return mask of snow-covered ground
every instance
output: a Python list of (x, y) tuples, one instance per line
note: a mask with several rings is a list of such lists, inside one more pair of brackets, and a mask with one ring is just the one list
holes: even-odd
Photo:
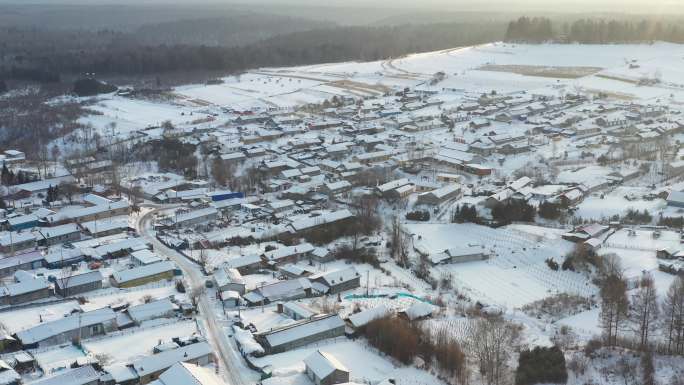
[(474, 299), (511, 308), (515, 308), (560, 292), (567, 292), (590, 297), (596, 290), (582, 275), (567, 271), (551, 271), (544, 261), (548, 258), (553, 258), (560, 263), (566, 253), (572, 249), (573, 244), (561, 239), (557, 230), (530, 226), (514, 226), (503, 229), (494, 229), (472, 224), (408, 224), (406, 229), (411, 232), (416, 246), (430, 253), (438, 253), (458, 245), (470, 245), (482, 247), (491, 256), (489, 260), (436, 266), (433, 273), (439, 278), (441, 273), (450, 273), (457, 289), (466, 292)]

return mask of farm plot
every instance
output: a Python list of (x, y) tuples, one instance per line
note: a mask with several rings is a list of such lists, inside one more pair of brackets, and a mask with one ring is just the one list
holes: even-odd
[(589, 296), (595, 293), (595, 287), (584, 279), (582, 275), (567, 271), (552, 271), (544, 261), (551, 257), (560, 263), (563, 256), (572, 249), (573, 244), (561, 239), (534, 234), (528, 234), (508, 228), (495, 229), (471, 224), (412, 224), (406, 226), (410, 232), (421, 238), (414, 243), (428, 253), (439, 253), (449, 248), (467, 244), (484, 246), (490, 256), (490, 260), (436, 266), (433, 273), (439, 278), (450, 274), (457, 289), (468, 293), (475, 299), (507, 307), (518, 307), (554, 294), (563, 292), (585, 296)]

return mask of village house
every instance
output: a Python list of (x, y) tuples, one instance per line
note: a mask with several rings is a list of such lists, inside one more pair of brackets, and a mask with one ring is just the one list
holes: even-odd
[(287, 302), (279, 302), (277, 305), (277, 312), (286, 316), (296, 321), (304, 319), (309, 319), (318, 314), (312, 310), (308, 307), (301, 303), (293, 301), (289, 301)]
[(63, 370), (54, 375), (51, 375), (30, 383), (32, 385), (100, 385), (100, 380), (101, 374), (91, 365), (87, 365), (76, 368)]
[(347, 209), (343, 209), (337, 211), (324, 213), (320, 215), (297, 220), (294, 221), (287, 226), (288, 229), (291, 234), (301, 236), (305, 233), (316, 231), (318, 229), (336, 225), (344, 225), (346, 221), (351, 219), (355, 216)]
[(15, 305), (29, 302), (47, 298), (51, 295), (51, 291), (46, 280), (40, 277), (36, 278), (29, 274), (23, 275), (18, 275), (18, 273), (22, 273), (25, 271), (20, 270), (15, 273), (15, 283), (8, 284), (4, 286), (0, 287), (0, 305)]
[(21, 343), (24, 348), (33, 348), (57, 345), (70, 342), (81, 337), (83, 339), (104, 334), (117, 329), (116, 318), (116, 313), (110, 308), (102, 308), (95, 310), (81, 313), (77, 313), (51, 321), (45, 322), (30, 328), (17, 332), (16, 337)]
[(163, 318), (173, 318), (177, 307), (167, 298), (137, 305), (127, 308), (126, 312), (135, 324), (139, 325), (146, 321)]
[(488, 258), (488, 254), (482, 246), (461, 246), (459, 247), (455, 247), (448, 249), (443, 252), (429, 255), (428, 258), (433, 265), (441, 264), (460, 263), (485, 260)]
[(121, 288), (126, 288), (144, 285), (145, 284), (162, 280), (170, 280), (174, 275), (175, 265), (171, 262), (167, 261), (163, 261), (148, 265), (137, 267), (131, 269), (115, 272), (111, 275), (110, 279), (113, 286)]
[(332, 385), (345, 383), (349, 383), (349, 370), (343, 365), (331, 354), (320, 350), (318, 350), (304, 359), (305, 369), (307, 375), (315, 385)]
[(60, 225), (52, 227), (42, 228), (39, 231), (41, 237), (38, 241), (39, 245), (50, 246), (67, 242), (74, 242), (80, 240), (81, 234), (79, 227), (75, 224), (71, 223), (69, 224)]
[(165, 371), (179, 362), (189, 363), (202, 366), (207, 365), (213, 360), (213, 351), (210, 345), (206, 342), (198, 342), (192, 344), (150, 355), (139, 359), (133, 362), (132, 366), (139, 378), (139, 384), (142, 385), (148, 384), (157, 379)]
[(34, 270), (43, 267), (45, 263), (44, 257), (40, 251), (34, 251), (25, 253), (12, 256), (8, 256), (4, 258), (0, 258), (0, 278), (7, 277), (19, 270)]
[(38, 240), (35, 234), (27, 231), (22, 232), (8, 232), (0, 234), (0, 252), (5, 253), (10, 253), (30, 249), (34, 249)]
[(100, 271), (91, 271), (86, 273), (58, 278), (55, 283), (55, 293), (63, 297), (67, 297), (79, 295), (87, 292), (101, 289), (102, 285), (103, 277)]
[(416, 204), (418, 204), (434, 206), (438, 206), (450, 200), (459, 199), (462, 195), (461, 189), (460, 185), (456, 184), (450, 184), (443, 187), (418, 195)]
[(235, 291), (242, 295), (245, 293), (245, 282), (241, 274), (238, 269), (233, 268), (219, 267), (214, 273), (213, 277), (218, 292), (229, 291)]
[(149, 384), (154, 385), (220, 385), (224, 384), (223, 380), (215, 374), (213, 369), (206, 368), (185, 362), (180, 362), (175, 364), (161, 374), (158, 379)]
[(324, 273), (320, 275), (310, 277), (313, 289), (321, 293), (332, 294), (336, 294), (347, 290), (351, 290), (360, 287), (360, 275), (354, 266), (351, 267)]
[(310, 253), (314, 250), (314, 246), (308, 243), (298, 244), (299, 245), (281, 247), (277, 249), (266, 252), (261, 256), (264, 263), (273, 266), (277, 266), (289, 263), (295, 263), (301, 260), (309, 257)]
[(255, 334), (255, 338), (262, 346), (267, 354), (274, 354), (283, 352), (298, 348), (321, 340), (343, 336), (345, 332), (345, 322), (336, 314), (328, 314), (315, 317), (277, 328), (264, 332)]
[(312, 292), (311, 289), (311, 284), (309, 280), (305, 278), (294, 279), (274, 282), (257, 288), (247, 293), (243, 297), (248, 305), (252, 306), (273, 303), (279, 301), (287, 301), (310, 297)]
[(351, 314), (347, 319), (347, 323), (353, 330), (357, 331), (362, 328), (370, 322), (374, 320), (382, 318), (392, 314), (392, 312), (385, 304), (381, 304), (381, 305), (368, 308), (356, 313)]

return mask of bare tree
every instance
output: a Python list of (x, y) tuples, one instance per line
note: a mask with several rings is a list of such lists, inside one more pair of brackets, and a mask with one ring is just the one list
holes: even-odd
[(648, 349), (649, 334), (655, 329), (658, 311), (657, 295), (653, 277), (647, 273), (641, 278), (639, 288), (636, 293), (632, 296), (632, 305), (630, 309), (630, 317), (635, 326), (635, 331), (639, 334), (640, 346), (642, 350)]
[(680, 354), (684, 353), (684, 277), (678, 276), (673, 282), (669, 288), (663, 303), (663, 319), (666, 332), (668, 348), (668, 352), (672, 354)]
[(503, 320), (495, 318), (496, 319), (481, 319), (473, 322), (467, 331), (466, 342), (467, 350), (473, 357), (477, 363), (480, 375), (484, 384), (491, 385), (504, 385), (509, 374), (507, 363), (510, 357), (510, 352), (508, 349), (512, 344), (514, 336), (510, 325), (506, 324)]
[(607, 258), (604, 264), (604, 275), (602, 279), (600, 290), (601, 302), (601, 312), (600, 317), (607, 344), (611, 346), (617, 345), (618, 332), (623, 329), (628, 316), (629, 301), (627, 295), (627, 284), (623, 276), (621, 267), (618, 258)]
[(392, 258), (396, 260), (399, 265), (403, 267), (408, 267), (408, 240), (406, 235), (403, 230), (398, 217), (394, 216), (391, 223), (391, 247), (390, 251)]
[(204, 294), (206, 290), (204, 286), (198, 286), (191, 289), (189, 297), (194, 307), (198, 306), (199, 301), (200, 297)]

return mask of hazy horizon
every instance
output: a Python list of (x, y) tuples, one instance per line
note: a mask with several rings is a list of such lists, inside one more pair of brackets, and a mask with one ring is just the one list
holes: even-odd
[[(203, 0), (197, 1), (177, 0), (24, 0), (0, 0), (0, 4), (7, 5), (125, 5), (160, 5), (167, 4), (193, 6), (213, 5), (233, 5), (243, 7), (272, 5), (273, 6), (306, 6), (318, 8), (362, 8), (405, 9), (429, 11), (474, 11), (523, 12), (527, 11), (542, 12), (582, 13), (593, 12), (628, 13), (661, 14), (676, 12), (684, 12), (684, 2), (673, 0), (653, 0), (649, 1), (635, 0), (554, 0), (550, 1), (536, 0), (498, 0), (485, 2), (472, 0), (424, 0), (420, 1), (410, 0), (327, 0), (324, 4), (316, 0), (252, 0), (248, 2), (244, 0)], [(257, 7), (256, 11), (269, 11)]]

